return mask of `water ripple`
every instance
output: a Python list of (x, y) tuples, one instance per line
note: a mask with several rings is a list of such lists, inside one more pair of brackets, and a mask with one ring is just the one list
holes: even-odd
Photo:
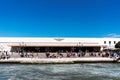
[(14, 64), (0, 64), (0, 80), (120, 80), (120, 75), (119, 77), (120, 73), (120, 64), (114, 64), (106, 63), (108, 64), (103, 63), (99, 63), (89, 64), (86, 63), (82, 64), (52, 64), (40, 65), (42, 64), (36, 65), (34, 65), (30, 64), (32, 65)]

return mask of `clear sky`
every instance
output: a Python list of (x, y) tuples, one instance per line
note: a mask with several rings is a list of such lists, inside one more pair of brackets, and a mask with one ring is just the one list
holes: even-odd
[(120, 0), (0, 0), (0, 37), (104, 37), (108, 36), (113, 37), (120, 37)]

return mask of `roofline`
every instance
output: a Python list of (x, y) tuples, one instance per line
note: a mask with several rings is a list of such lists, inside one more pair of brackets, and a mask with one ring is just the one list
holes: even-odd
[(68, 38), (79, 39), (120, 39), (120, 38), (107, 37), (0, 37), (1, 38), (67, 38), (70, 39)]

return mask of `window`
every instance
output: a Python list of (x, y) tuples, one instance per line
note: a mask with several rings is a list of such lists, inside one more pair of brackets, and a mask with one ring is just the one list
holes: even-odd
[(116, 44), (116, 41), (114, 41), (114, 44)]
[(104, 44), (106, 44), (106, 41), (104, 41)]
[(109, 41), (109, 44), (111, 44), (111, 41)]

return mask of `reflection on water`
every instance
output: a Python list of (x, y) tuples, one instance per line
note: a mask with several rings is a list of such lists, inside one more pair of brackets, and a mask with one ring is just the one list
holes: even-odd
[(30, 64), (32, 65), (25, 64), (27, 65), (19, 64), (0, 64), (0, 80), (120, 80), (120, 64), (97, 63), (92, 63), (86, 64), (88, 63), (85, 63), (81, 64), (45, 64), (34, 65)]

